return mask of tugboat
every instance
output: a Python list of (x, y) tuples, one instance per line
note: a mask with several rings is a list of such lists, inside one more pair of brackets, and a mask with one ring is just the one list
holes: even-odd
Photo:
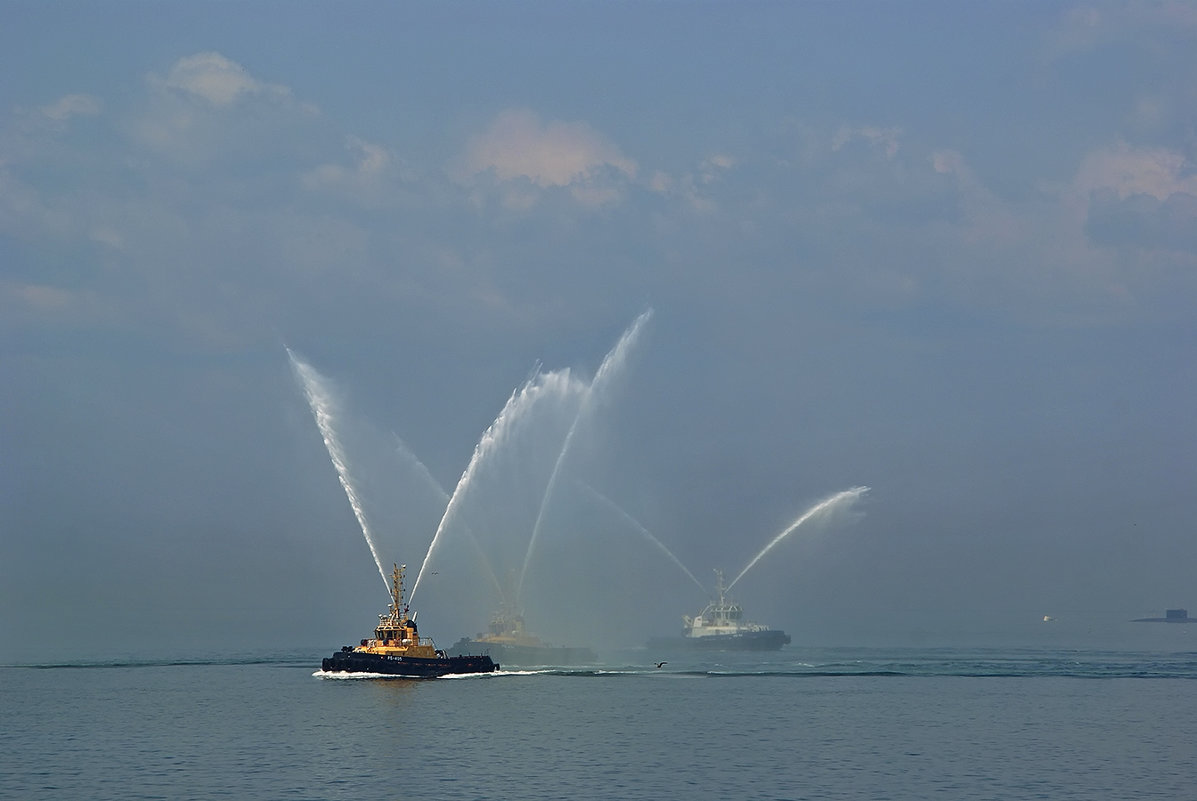
[(330, 657), (322, 660), (322, 671), (377, 674), (415, 678), (433, 678), (451, 674), (486, 673), (497, 671), (500, 667), (487, 655), (465, 655), (449, 657), (444, 651), (437, 649), (431, 639), (419, 637), (415, 620), (416, 614), (410, 614), (404, 602), (403, 582), (405, 567), (395, 564), (392, 575), (391, 602), (386, 615), (381, 614), (372, 639), (362, 639), (357, 647), (344, 646)]
[(524, 630), (524, 618), (510, 607), (505, 606), (491, 618), (487, 633), (478, 633), (474, 639), (462, 638), (447, 650), (452, 655), (482, 652), (508, 665), (533, 666), (551, 665), (555, 666), (594, 665), (597, 661), (597, 655), (589, 648), (550, 645)]
[(684, 625), (681, 638), (653, 638), (648, 643), (649, 649), (691, 649), (733, 651), (766, 651), (779, 650), (782, 646), (791, 642), (791, 637), (783, 631), (770, 629), (765, 625), (743, 620), (743, 607), (727, 598), (722, 571), (716, 570), (717, 583), (716, 588), (717, 600), (710, 603), (695, 617), (683, 616)]

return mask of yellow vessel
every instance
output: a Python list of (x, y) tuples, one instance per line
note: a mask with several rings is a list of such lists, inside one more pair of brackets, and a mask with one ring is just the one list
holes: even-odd
[(435, 677), (449, 674), (491, 672), (498, 670), (498, 665), (487, 655), (463, 655), (450, 657), (436, 647), (432, 640), (419, 635), (414, 614), (405, 606), (403, 584), (405, 565), (394, 564), (392, 576), (391, 602), (385, 615), (381, 614), (373, 638), (362, 639), (357, 647), (344, 646), (330, 657), (322, 660), (322, 670), (332, 672), (371, 673), (418, 678)]
[(463, 638), (449, 648), (449, 654), (484, 653), (508, 665), (531, 666), (591, 665), (597, 663), (597, 656), (591, 648), (550, 645), (524, 629), (524, 617), (510, 606), (505, 606), (491, 618), (487, 633), (478, 633), (474, 638)]

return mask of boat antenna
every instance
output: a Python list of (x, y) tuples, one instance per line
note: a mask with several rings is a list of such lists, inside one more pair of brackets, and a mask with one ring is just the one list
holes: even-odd
[(406, 565), (399, 565), (393, 562), (392, 583), (391, 591), (392, 599), (392, 606), (393, 614), (397, 617), (402, 613), (403, 617), (407, 615), (407, 607), (404, 602), (403, 582)]

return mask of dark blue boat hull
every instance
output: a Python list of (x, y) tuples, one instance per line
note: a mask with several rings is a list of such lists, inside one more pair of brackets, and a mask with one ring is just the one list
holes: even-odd
[(675, 651), (703, 650), (718, 651), (774, 651), (791, 642), (791, 637), (781, 630), (766, 630), (762, 631), (746, 632), (734, 634), (693, 637), (653, 638), (648, 644), (649, 649)]
[(388, 656), (350, 650), (342, 650), (322, 660), (322, 669), (327, 672), (367, 673), (416, 678), (434, 678), (450, 674), (487, 673), (497, 671), (500, 667), (487, 655), (472, 655), (431, 658)]
[(483, 653), (500, 660), (503, 664), (525, 666), (559, 666), (590, 665), (597, 664), (598, 658), (592, 649), (584, 647), (549, 646), (538, 646), (496, 643), (490, 643), (483, 640), (470, 640), (463, 638), (446, 650), (451, 655), (456, 654)]

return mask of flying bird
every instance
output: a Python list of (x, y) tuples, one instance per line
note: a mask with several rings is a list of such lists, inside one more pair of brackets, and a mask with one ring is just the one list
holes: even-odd
[(668, 664), (667, 663), (666, 661), (663, 661), (656, 663), (656, 668), (661, 668), (664, 664)]

